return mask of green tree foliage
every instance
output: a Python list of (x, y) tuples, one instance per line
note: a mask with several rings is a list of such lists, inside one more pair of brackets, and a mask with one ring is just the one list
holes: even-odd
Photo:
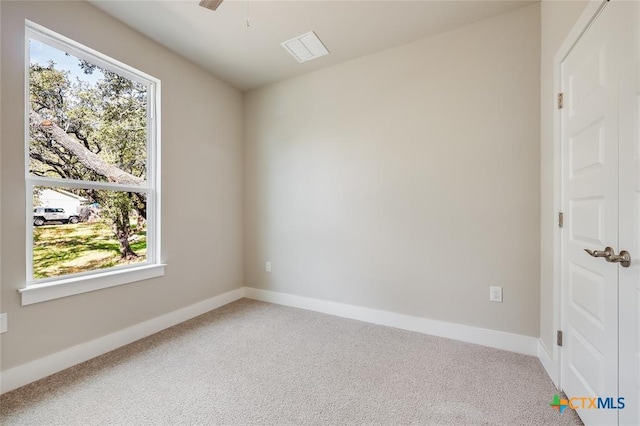
[[(51, 61), (45, 66), (30, 64), (30, 107), (44, 120), (37, 124), (31, 122), (29, 151), (30, 157), (30, 171), (33, 175), (92, 181), (111, 181), (110, 177), (98, 172), (97, 168), (81, 160), (77, 154), (68, 150), (54, 137), (54, 133), (45, 131), (46, 126), (57, 126), (83, 146), (86, 150), (98, 156), (99, 161), (106, 163), (141, 180), (146, 180), (147, 106), (147, 92), (143, 85), (80, 59), (79, 66), (89, 75), (97, 69), (105, 76), (93, 85), (79, 79), (71, 81), (69, 72), (56, 69), (56, 64)], [(141, 193), (72, 189), (78, 194), (100, 204), (104, 213), (113, 221), (115, 235), (120, 243), (123, 258), (136, 257), (128, 242), (131, 232), (129, 220), (133, 211), (146, 219), (146, 196)]]

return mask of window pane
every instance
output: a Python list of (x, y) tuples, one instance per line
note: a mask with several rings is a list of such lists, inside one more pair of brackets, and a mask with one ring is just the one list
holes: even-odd
[(147, 90), (144, 85), (126, 78), (112, 71), (104, 69), (34, 39), (30, 39), (30, 57), (29, 90), (30, 97), (29, 136), (30, 175), (90, 181), (102, 181), (133, 185), (146, 185), (147, 135)]
[(106, 190), (50, 188), (39, 186), (33, 190), (33, 278), (37, 279), (61, 276), (119, 266), (146, 262), (147, 242), (146, 211), (147, 205), (146, 194)]

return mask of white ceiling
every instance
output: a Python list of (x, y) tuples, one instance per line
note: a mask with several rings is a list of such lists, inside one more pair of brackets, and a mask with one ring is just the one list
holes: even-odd
[[(509, 0), (487, 1), (483, 0), (401, 1), (332, 0), (316, 1), (225, 0), (215, 12), (198, 6), (198, 0), (147, 0), (143, 1), (101, 0), (89, 0), (92, 4), (242, 90), (248, 90), (270, 83), (282, 80), (416, 40), (524, 6), (533, 2), (529, 0)], [(316, 60), (300, 64), (283, 49), (280, 43), (310, 31), (315, 31), (331, 53)], [(251, 24), (247, 28), (247, 10)]]

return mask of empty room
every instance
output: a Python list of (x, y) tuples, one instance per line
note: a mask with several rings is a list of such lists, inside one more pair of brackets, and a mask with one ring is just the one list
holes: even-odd
[(0, 0), (0, 422), (4, 425), (245, 425), (351, 424), (356, 425), (639, 425), (640, 413), (640, 0), (571, 0), (289, 0), (85, 0), (53, 1)]

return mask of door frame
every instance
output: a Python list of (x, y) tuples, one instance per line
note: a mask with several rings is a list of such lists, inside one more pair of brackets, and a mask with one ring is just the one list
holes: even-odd
[[(561, 113), (556, 104), (556, 100), (554, 96), (553, 143), (553, 179), (554, 193), (553, 210), (555, 216), (553, 230), (553, 330), (562, 330), (563, 323), (562, 302), (562, 230), (558, 225), (558, 213), (562, 211), (562, 200), (563, 194), (562, 179), (563, 167), (562, 146), (562, 126)], [(594, 0), (589, 3), (571, 30), (554, 57), (554, 94), (562, 92), (562, 82), (561, 65), (584, 34), (594, 22), (609, 2), (609, 0)], [(554, 343), (550, 353), (548, 348), (543, 348), (553, 359), (547, 372), (558, 389), (562, 389), (562, 355), (559, 347)], [(543, 99), (543, 105), (550, 100)]]

